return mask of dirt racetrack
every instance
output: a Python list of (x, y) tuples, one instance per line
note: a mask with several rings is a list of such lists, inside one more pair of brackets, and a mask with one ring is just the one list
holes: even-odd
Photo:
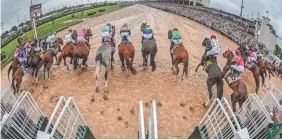
[[(46, 81), (40, 80), (38, 86), (32, 86), (30, 77), (25, 76), (21, 89), (30, 91), (44, 113), (48, 116), (52, 113), (57, 101), (60, 96), (73, 96), (90, 128), (97, 138), (137, 138), (138, 124), (138, 103), (141, 99), (145, 104), (144, 108), (145, 124), (147, 128), (149, 120), (151, 100), (157, 101), (157, 113), (159, 138), (186, 138), (190, 135), (205, 113), (207, 109), (203, 107), (203, 96), (205, 92), (207, 74), (200, 69), (197, 74), (194, 71), (205, 49), (201, 45), (203, 39), (213, 33), (217, 35), (222, 47), (222, 53), (229, 48), (234, 50), (238, 47), (236, 44), (222, 35), (198, 23), (180, 16), (155, 9), (141, 5), (134, 5), (129, 7), (87, 20), (70, 28), (78, 30), (85, 28), (91, 28), (94, 35), (90, 40), (91, 49), (87, 64), (88, 68), (85, 71), (80, 69), (76, 71), (71, 69), (69, 72), (63, 64), (59, 66), (53, 65), (51, 79)], [(96, 50), (101, 43), (101, 26), (107, 22), (109, 22), (116, 26), (116, 33), (115, 40), (119, 43), (119, 29), (123, 23), (128, 23), (132, 30), (132, 34), (131, 38), (136, 51), (134, 62), (134, 66), (139, 73), (135, 76), (128, 72), (121, 71), (121, 64), (117, 53), (115, 53), (115, 69), (109, 73), (109, 93), (95, 93), (95, 81), (94, 77), (95, 65), (94, 59)], [(172, 73), (169, 52), (169, 48), (170, 42), (167, 36), (167, 30), (177, 26), (182, 36), (184, 45), (188, 50), (190, 56), (189, 65), (189, 78), (182, 81), (175, 81), (175, 77)], [(143, 21), (149, 23), (154, 31), (157, 42), (158, 52), (156, 57), (157, 67), (156, 72), (151, 72), (151, 67), (143, 71), (141, 52), (141, 37), (140, 26)], [(255, 87), (254, 80), (249, 71), (244, 74), (244, 79), (247, 83), (249, 92), (253, 94)], [(10, 87), (7, 77), (8, 66), (2, 70), (1, 87)], [(231, 90), (225, 82), (224, 89), (224, 96), (230, 99)], [(267, 83), (274, 83), (281, 88), (282, 83), (280, 79), (273, 78)], [(218, 59), (221, 69), (226, 61), (221, 55)], [(95, 102), (90, 102), (93, 92), (95, 95)], [(58, 36), (62, 37), (65, 31), (58, 33)], [(260, 89), (260, 95), (264, 94)], [(69, 57), (67, 61), (69, 65)]]

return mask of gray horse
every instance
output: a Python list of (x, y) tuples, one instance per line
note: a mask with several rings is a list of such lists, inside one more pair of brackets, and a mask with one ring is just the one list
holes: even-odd
[(142, 52), (143, 62), (143, 66), (145, 66), (146, 68), (148, 61), (148, 57), (150, 54), (150, 66), (152, 66), (152, 71), (155, 71), (156, 67), (155, 59), (154, 61), (157, 51), (158, 51), (157, 48), (156, 42), (153, 40), (144, 40), (142, 44), (142, 50), (141, 48)]
[[(96, 92), (99, 92), (98, 84), (99, 80), (98, 79), (101, 66), (102, 64), (105, 68), (105, 72), (104, 76), (105, 84), (105, 92), (107, 92), (108, 83), (107, 82), (108, 78), (108, 74), (110, 66), (111, 56), (112, 50), (111, 45), (107, 43), (103, 43), (103, 45), (99, 48), (98, 49), (96, 53), (96, 59), (95, 57), (96, 67), (96, 71), (95, 75), (96, 83)], [(93, 95), (92, 100), (94, 96), (95, 95)]]

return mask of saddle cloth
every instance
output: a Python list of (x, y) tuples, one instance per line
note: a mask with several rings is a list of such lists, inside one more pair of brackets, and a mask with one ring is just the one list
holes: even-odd
[(232, 84), (232, 83), (242, 79), (240, 74), (236, 74), (231, 72), (231, 70), (229, 70), (226, 75), (225, 78), (225, 79), (229, 86), (230, 85)]

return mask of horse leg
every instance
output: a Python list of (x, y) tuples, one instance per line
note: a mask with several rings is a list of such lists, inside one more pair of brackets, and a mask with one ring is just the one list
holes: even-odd
[(53, 63), (53, 60), (52, 60), (48, 63), (47, 67), (48, 75), (48, 81), (50, 78), (50, 70)]
[(44, 79), (45, 81), (45, 76), (46, 68), (47, 64), (45, 62), (43, 70)]
[(156, 70), (156, 64), (154, 58), (155, 60), (155, 55), (156, 54), (152, 53), (150, 55), (150, 64), (152, 67), (152, 72)]
[(131, 63), (133, 66), (133, 61), (135, 56), (135, 52), (133, 51), (131, 55)]
[(219, 98), (221, 100), (223, 96), (223, 81), (221, 77), (219, 77), (217, 83), (217, 98)]
[(235, 92), (233, 92), (231, 96), (232, 110), (235, 114), (236, 112), (236, 100), (234, 98)]
[(70, 58), (71, 58), (70, 63), (71, 65), (73, 62), (73, 55), (71, 55)]
[(109, 66), (105, 63), (102, 64), (105, 66), (105, 72), (104, 77), (105, 83), (105, 87), (104, 91), (107, 92), (108, 92), (108, 81), (107, 83), (108, 78), (108, 74)]
[(173, 65), (173, 55), (174, 54), (170, 53), (172, 65)]
[(66, 69), (69, 70), (69, 67), (66, 62), (66, 56), (63, 57), (64, 61), (64, 65), (68, 68)]
[(145, 52), (142, 52), (143, 62), (143, 66), (147, 66), (147, 57)]
[(256, 94), (258, 94), (259, 86), (259, 75), (257, 75), (253, 74), (254, 80), (255, 78), (256, 87), (255, 92), (256, 90)]
[(119, 54), (122, 65), (121, 67), (124, 72), (125, 70), (124, 57), (124, 55), (123, 54)]
[(195, 71), (196, 73), (198, 69), (201, 65), (201, 63), (199, 63)]
[[(98, 85), (99, 79), (98, 80), (99, 72), (101, 67), (101, 63), (102, 62), (98, 61), (96, 63), (96, 71), (95, 75), (96, 85), (96, 93), (100, 92), (99, 91)], [(94, 98), (94, 93), (92, 98), (93, 100)]]

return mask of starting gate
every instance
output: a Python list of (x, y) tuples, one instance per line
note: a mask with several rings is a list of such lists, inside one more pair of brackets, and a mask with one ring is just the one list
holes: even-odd
[(155, 101), (152, 102), (151, 113), (149, 121), (149, 129), (147, 133), (147, 138), (150, 139), (158, 139), (158, 132), (157, 121), (156, 106), (156, 105)]
[(267, 138), (267, 127), (272, 121), (269, 114), (260, 100), (256, 94), (251, 94), (240, 109), (237, 114), (237, 118), (242, 128), (247, 128), (247, 129), (251, 139), (260, 139)]
[(139, 109), (138, 124), (138, 139), (145, 139), (145, 134), (144, 119), (143, 106), (143, 102), (141, 101), (139, 101)]
[(223, 100), (221, 101), (217, 98), (216, 98), (201, 121), (200, 122), (198, 126), (196, 126), (195, 130), (189, 138), (193, 138), (193, 139), (197, 138), (208, 139), (221, 139), (242, 138), (249, 138), (246, 129), (241, 129), (239, 123), (236, 119), (235, 115), (232, 111), (230, 106), (225, 98), (221, 99)]
[(2, 119), (4, 119), (8, 117), (8, 115), (12, 109), (17, 100), (15, 96), (14, 95), (12, 90), (8, 88), (2, 88), (1, 91), (1, 114), (0, 118), (1, 116), (0, 120), (2, 124)]
[(24, 91), (20, 96), (13, 107), (6, 119), (2, 121), (1, 128), (1, 138), (6, 139), (33, 139), (37, 138), (37, 134), (38, 130), (40, 130), (45, 120), (44, 116), (42, 112), (31, 96), (29, 92)]
[(71, 97), (70, 96), (66, 102), (64, 98), (65, 97), (61, 97), (57, 104), (55, 109), (52, 114), (49, 122), (47, 126), (49, 126), (44, 130), (49, 134), (49, 138), (58, 139), (93, 139), (95, 138), (93, 134), (89, 128), (82, 115), (73, 98)]
[(268, 90), (262, 99), (262, 102), (268, 113), (272, 115), (273, 108), (274, 109), (275, 109), (277, 120), (280, 124), (282, 120), (282, 92), (277, 88), (273, 88), (275, 89)]

